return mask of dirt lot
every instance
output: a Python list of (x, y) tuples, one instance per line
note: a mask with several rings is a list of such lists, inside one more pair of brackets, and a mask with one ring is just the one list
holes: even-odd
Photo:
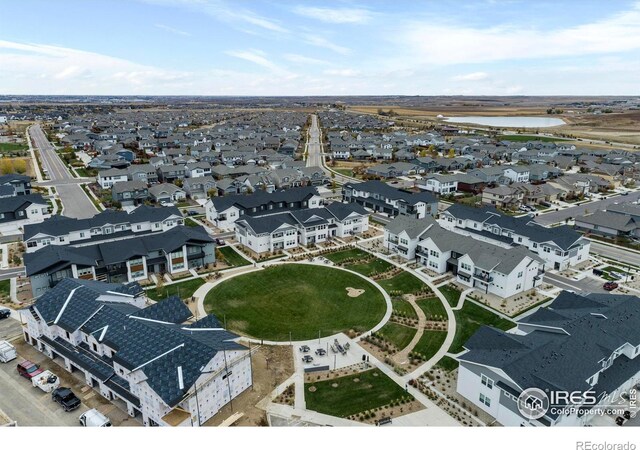
[(253, 380), (253, 387), (243, 393), (233, 401), (233, 410), (230, 404), (226, 405), (218, 414), (205, 423), (205, 426), (218, 426), (235, 412), (240, 411), (245, 414), (235, 422), (234, 426), (267, 426), (265, 411), (255, 407), (257, 403), (273, 391), (275, 387), (282, 383), (294, 373), (292, 346), (260, 346), (252, 356)]

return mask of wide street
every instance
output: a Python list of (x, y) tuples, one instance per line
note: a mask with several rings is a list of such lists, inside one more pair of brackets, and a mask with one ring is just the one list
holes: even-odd
[(581, 280), (575, 280), (560, 275), (547, 272), (544, 276), (544, 281), (560, 288), (564, 290), (573, 291), (579, 294), (594, 293), (607, 293), (603, 288), (604, 281), (602, 281), (587, 277)]
[[(314, 114), (311, 116), (312, 122), (308, 132), (307, 151), (307, 158), (306, 163), (307, 167), (317, 166), (322, 167), (324, 171), (328, 176), (332, 176), (332, 172), (326, 167), (324, 157), (322, 153), (322, 147), (320, 137), (320, 131), (318, 124), (317, 116)], [(351, 178), (335, 173), (335, 178), (332, 179), (338, 184), (344, 184), (349, 182), (358, 181)]]
[(74, 179), (63, 162), (56, 152), (54, 147), (48, 140), (40, 125), (37, 124), (29, 128), (29, 132), (35, 146), (40, 152), (43, 169), (47, 171), (50, 181), (41, 183), (42, 186), (54, 186), (64, 206), (63, 215), (74, 218), (89, 218), (96, 214), (97, 210), (93, 203), (87, 196), (78, 183), (83, 180)]
[(598, 255), (618, 262), (623, 264), (628, 263), (636, 266), (640, 266), (640, 253), (623, 249), (595, 241), (591, 240), (591, 246), (590, 253)]
[(604, 199), (586, 203), (581, 205), (543, 214), (540, 214), (533, 220), (537, 223), (547, 226), (556, 223), (563, 222), (569, 218), (574, 218), (579, 215), (583, 215), (586, 213), (592, 213), (598, 210), (605, 210), (607, 206), (618, 203), (629, 203), (637, 201), (640, 197), (640, 192), (631, 192), (626, 196), (616, 195)]

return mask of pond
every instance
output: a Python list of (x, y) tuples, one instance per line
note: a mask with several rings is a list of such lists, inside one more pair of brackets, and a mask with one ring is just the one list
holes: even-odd
[(541, 128), (558, 126), (566, 124), (563, 120), (558, 118), (544, 117), (501, 116), (460, 116), (445, 118), (444, 120), (451, 123), (471, 123), (485, 126), (498, 127), (525, 128)]

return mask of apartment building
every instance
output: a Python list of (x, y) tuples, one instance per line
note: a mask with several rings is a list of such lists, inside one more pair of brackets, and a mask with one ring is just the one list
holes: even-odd
[(419, 218), (423, 218), (429, 215), (434, 216), (437, 214), (437, 206), (438, 202), (434, 195), (428, 192), (414, 192), (395, 188), (381, 181), (368, 181), (360, 183), (346, 183), (342, 188), (343, 201), (349, 203), (357, 203), (375, 212), (379, 212), (387, 214), (390, 216), (405, 215)]

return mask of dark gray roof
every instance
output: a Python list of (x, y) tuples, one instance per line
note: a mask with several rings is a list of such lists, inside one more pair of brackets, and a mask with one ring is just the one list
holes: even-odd
[(348, 183), (343, 187), (346, 189), (354, 189), (360, 191), (380, 194), (386, 198), (401, 201), (411, 205), (421, 202), (430, 203), (436, 203), (437, 201), (436, 197), (432, 194), (425, 191), (415, 192), (411, 192), (395, 188), (381, 181), (367, 181), (360, 183)]
[(245, 195), (239, 194), (212, 198), (213, 205), (217, 211), (223, 211), (234, 205), (246, 209), (257, 207), (271, 203), (288, 202), (298, 202), (306, 200), (319, 193), (315, 187), (307, 186), (275, 191), (271, 193), (263, 191), (257, 191), (251, 194)]
[[(563, 291), (548, 308), (542, 308), (520, 322), (527, 325), (543, 327), (524, 335), (511, 334), (485, 326), (480, 328), (464, 345), (468, 351), (458, 359), (484, 365), (503, 370), (522, 390), (531, 387), (560, 389), (570, 391), (585, 391), (593, 388), (586, 381), (603, 368), (603, 361), (624, 344), (629, 343), (634, 347), (640, 346), (640, 297), (612, 294), (591, 294), (583, 296)], [(622, 377), (624, 382), (640, 370), (640, 357), (630, 361), (625, 357), (619, 357), (612, 366), (602, 372), (594, 389), (598, 395), (620, 386)]]
[(394, 235), (397, 235), (404, 231), (407, 232), (408, 235), (412, 240), (419, 237), (430, 227), (437, 223), (431, 216), (427, 216), (423, 219), (419, 219), (411, 216), (399, 215), (386, 225), (385, 228), (388, 232)]
[(0, 213), (11, 213), (27, 207), (31, 204), (47, 205), (47, 203), (40, 194), (30, 194), (28, 195), (20, 195), (9, 197), (0, 198)]

